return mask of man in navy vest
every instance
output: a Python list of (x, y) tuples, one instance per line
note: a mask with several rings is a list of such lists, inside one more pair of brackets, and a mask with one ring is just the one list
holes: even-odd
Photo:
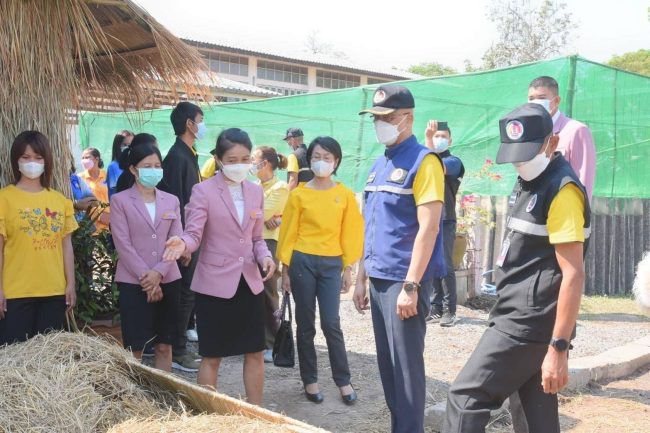
[[(373, 107), (362, 112), (372, 114), (378, 142), (385, 146), (384, 154), (377, 159), (370, 172), (365, 189), (365, 234), (364, 259), (361, 263), (353, 300), (359, 312), (371, 307), (379, 370), (387, 405), (391, 413), (392, 433), (423, 433), (426, 381), (423, 356), (426, 327), (425, 320), (429, 312), (433, 278), (444, 276), (445, 268), (440, 227), (444, 196), (444, 173), (442, 163), (438, 155), (420, 144), (412, 133), (414, 100), (409, 90), (399, 85), (386, 85), (378, 87), (373, 98)], [(370, 298), (367, 297), (366, 281), (370, 279)]]
[(553, 134), (553, 123), (550, 114), (540, 104), (528, 103), (516, 109), (500, 120), (501, 145), (497, 157), (497, 163), (512, 163), (519, 175), (510, 199), (505, 238), (496, 264), (497, 302), (491, 313), (489, 327), (449, 390), (444, 433), (483, 433), (490, 418), (490, 411), (499, 408), (509, 395), (518, 393), (530, 433), (560, 433), (557, 394), (568, 383), (568, 351), (573, 337), (584, 283), (584, 244), (590, 232), (590, 209), (586, 190), (569, 164), (557, 150), (559, 137)]

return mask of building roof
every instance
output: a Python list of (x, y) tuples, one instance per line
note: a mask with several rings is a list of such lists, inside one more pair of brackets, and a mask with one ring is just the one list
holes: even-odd
[(355, 64), (343, 58), (336, 58), (320, 54), (286, 53), (271, 52), (263, 49), (256, 49), (248, 47), (235, 46), (234, 44), (219, 42), (200, 41), (190, 37), (184, 37), (181, 34), (181, 40), (190, 45), (198, 48), (211, 49), (237, 54), (258, 56), (274, 60), (302, 64), (306, 66), (312, 66), (324, 68), (333, 68), (347, 72), (366, 75), (373, 77), (382, 78), (394, 81), (409, 79), (418, 79), (423, 78), (423, 76), (406, 71), (395, 69), (380, 69)]
[(207, 86), (214, 89), (218, 89), (240, 94), (263, 96), (267, 97), (284, 96), (280, 93), (248, 84), (225, 78), (212, 71), (207, 71), (202, 74), (200, 85)]

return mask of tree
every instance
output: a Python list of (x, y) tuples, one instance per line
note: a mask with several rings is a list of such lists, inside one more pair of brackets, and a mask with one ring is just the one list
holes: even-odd
[(434, 62), (428, 63), (424, 62), (417, 65), (414, 65), (408, 68), (408, 72), (430, 77), (437, 76), (458, 74), (457, 70), (451, 67), (440, 64), (441, 63)]
[(567, 3), (543, 0), (538, 8), (533, 7), (530, 0), (494, 0), (488, 12), (488, 17), (497, 27), (500, 38), (486, 52), (483, 57), (484, 68), (490, 69), (541, 60), (560, 55), (564, 52), (572, 36), (572, 30), (576, 26), (571, 12), (567, 12)]
[(642, 49), (637, 51), (625, 53), (619, 56), (613, 56), (608, 63), (611, 66), (619, 68), (628, 71), (650, 76), (650, 50)]
[(325, 55), (345, 59), (349, 59), (348, 55), (344, 52), (335, 49), (333, 45), (322, 41), (320, 37), (320, 31), (314, 30), (310, 32), (305, 41), (305, 47), (306, 51), (310, 54), (319, 55)]

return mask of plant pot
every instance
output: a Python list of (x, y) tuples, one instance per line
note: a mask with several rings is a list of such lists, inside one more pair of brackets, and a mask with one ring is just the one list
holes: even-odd
[(453, 254), (453, 263), (454, 269), (459, 269), (462, 263), (467, 247), (467, 234), (457, 234), (454, 241)]

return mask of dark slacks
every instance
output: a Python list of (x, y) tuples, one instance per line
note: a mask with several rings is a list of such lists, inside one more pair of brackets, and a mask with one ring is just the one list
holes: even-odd
[(424, 411), (426, 392), (426, 379), (423, 353), (425, 344), (426, 318), (429, 313), (432, 281), (424, 281), (418, 297), (417, 315), (406, 320), (400, 320), (396, 313), (397, 298), (402, 289), (403, 282), (399, 282), (374, 278), (370, 278), (370, 301), (378, 364), (387, 406), (391, 413), (391, 433), (422, 433), (424, 429)]
[(194, 311), (195, 299), (195, 295), (191, 288), (191, 284), (198, 257), (198, 251), (192, 254), (192, 259), (188, 267), (182, 266), (179, 261), (179, 267), (181, 274), (180, 294), (178, 298), (176, 330), (172, 347), (174, 356), (180, 356), (187, 353), (187, 340), (186, 333), (190, 319)]
[(276, 270), (274, 275), (268, 280), (264, 282), (265, 312), (265, 316), (266, 320), (265, 325), (265, 345), (266, 349), (273, 349), (273, 347), (279, 326), (280, 322), (273, 314), (279, 309), (279, 303), (278, 282), (280, 278), (279, 263), (275, 258), (277, 247), (277, 241), (272, 239), (265, 239), (266, 243), (269, 250), (274, 258), (276, 265)]
[(312, 255), (294, 251), (289, 270), (293, 297), (295, 303), (296, 333), (297, 348), (301, 378), (304, 385), (318, 382), (317, 359), (314, 341), (316, 331), (315, 324), (316, 300), (318, 300), (321, 328), (326, 340), (333, 379), (337, 386), (341, 387), (350, 384), (350, 374), (346, 349), (339, 316), (342, 262), (341, 257), (329, 257)]
[(530, 433), (560, 433), (557, 395), (543, 393), (541, 382), (541, 366), (548, 349), (548, 344), (527, 341), (503, 333), (493, 328), (488, 328), (464, 367), (451, 386), (448, 397), (444, 433), (483, 433), (490, 418), (490, 412), (499, 408), (508, 397), (516, 391), (519, 395)]
[(42, 334), (50, 331), (63, 329), (66, 308), (65, 301), (65, 296), (51, 296), (47, 297), (39, 297), (7, 299), (7, 309), (4, 319), (0, 320), (0, 345), (26, 341), (38, 334)]
[(444, 255), (447, 273), (446, 277), (440, 278), (434, 278), (433, 283), (434, 294), (432, 303), (434, 307), (440, 311), (448, 310), (452, 314), (456, 314), (457, 298), (456, 277), (453, 262), (453, 253), (456, 230), (456, 221), (443, 221), (442, 230), (444, 251)]

